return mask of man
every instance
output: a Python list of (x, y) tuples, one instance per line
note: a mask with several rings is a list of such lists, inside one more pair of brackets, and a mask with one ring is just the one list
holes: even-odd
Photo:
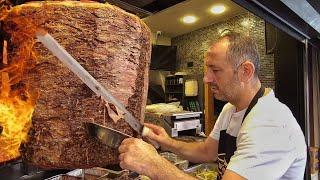
[[(218, 160), (219, 174), (217, 178), (221, 179), (303, 179), (306, 160), (306, 146), (303, 134), (293, 115), (287, 106), (279, 102), (270, 88), (263, 88), (258, 77), (259, 67), (259, 57), (256, 44), (249, 37), (236, 33), (229, 33), (220, 38), (207, 50), (206, 61), (207, 71), (204, 78), (204, 82), (209, 84), (216, 99), (228, 101), (220, 114), (210, 135), (203, 143), (187, 143), (174, 140), (169, 137), (163, 128), (150, 124), (144, 124), (152, 130), (147, 136), (160, 144), (162, 149), (173, 152), (192, 162), (212, 162)], [(131, 138), (124, 140), (119, 148), (120, 156), (120, 166), (148, 176), (154, 179), (176, 179), (180, 178), (193, 179), (159, 156), (156, 150), (150, 145), (138, 139)]]

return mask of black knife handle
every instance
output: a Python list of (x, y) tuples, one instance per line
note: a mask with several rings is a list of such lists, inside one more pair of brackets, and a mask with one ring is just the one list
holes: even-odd
[(129, 171), (129, 173), (128, 177), (133, 179), (138, 177), (140, 175), (138, 173), (131, 171)]

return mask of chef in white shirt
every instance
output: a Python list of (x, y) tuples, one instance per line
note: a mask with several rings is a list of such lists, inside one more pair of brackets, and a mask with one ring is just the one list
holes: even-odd
[[(218, 179), (234, 180), (241, 179), (303, 179), (307, 156), (305, 140), (301, 129), (289, 108), (277, 99), (272, 89), (263, 87), (259, 79), (260, 61), (256, 43), (249, 37), (235, 32), (231, 32), (221, 37), (211, 45), (206, 54), (205, 63), (207, 70), (203, 81), (210, 86), (215, 98), (227, 102), (219, 116), (211, 133), (204, 142), (188, 143), (175, 140), (169, 137), (163, 128), (150, 124), (144, 124), (151, 129), (147, 136), (160, 144), (162, 149), (170, 151), (192, 162), (218, 162)], [(129, 169), (138, 173), (148, 176), (152, 179), (194, 179), (178, 169), (159, 155), (153, 146), (139, 139), (130, 138), (124, 140), (119, 148), (120, 166), (125, 169)]]

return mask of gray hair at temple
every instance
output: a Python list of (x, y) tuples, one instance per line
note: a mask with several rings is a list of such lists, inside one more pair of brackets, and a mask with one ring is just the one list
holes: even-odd
[(219, 40), (226, 38), (228, 39), (229, 43), (227, 51), (227, 58), (231, 61), (234, 66), (234, 68), (236, 68), (242, 63), (246, 60), (247, 60), (253, 63), (255, 67), (255, 74), (254, 72), (255, 77), (259, 77), (260, 65), (260, 59), (258, 51), (257, 45), (253, 39), (246, 35), (241, 34), (236, 32), (229, 31), (227, 32), (222, 34), (219, 38)]

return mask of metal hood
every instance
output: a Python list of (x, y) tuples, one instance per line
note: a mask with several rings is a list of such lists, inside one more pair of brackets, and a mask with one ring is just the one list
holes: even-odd
[(293, 11), (299, 16), (307, 23), (317, 31), (320, 33), (320, 13), (319, 15), (320, 9), (320, 1), (312, 0), (281, 0), (282, 4), (283, 3)]

